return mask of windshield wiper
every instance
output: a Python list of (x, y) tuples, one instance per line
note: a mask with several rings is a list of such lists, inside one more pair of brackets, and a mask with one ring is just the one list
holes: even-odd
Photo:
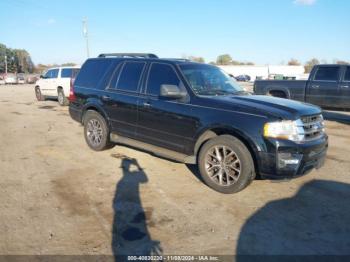
[(225, 90), (202, 90), (204, 91), (199, 91), (198, 94), (201, 95), (228, 95), (235, 94), (235, 92), (233, 92)]

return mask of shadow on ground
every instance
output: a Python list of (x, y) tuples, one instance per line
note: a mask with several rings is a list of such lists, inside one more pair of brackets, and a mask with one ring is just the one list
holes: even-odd
[[(314, 180), (304, 185), (294, 197), (274, 201), (269, 203), (250, 217), (242, 228), (237, 246), (237, 254), (242, 255), (350, 255), (350, 184), (319, 180)], [(236, 261), (246, 261), (245, 257), (243, 256)]]
[(140, 185), (148, 182), (147, 175), (139, 165), (136, 159), (123, 157), (122, 158), (121, 166), (123, 173), (123, 177), (117, 184), (113, 203), (114, 217), (112, 232), (112, 250), (117, 262), (123, 259), (119, 256), (132, 255), (160, 255), (162, 251), (159, 241), (152, 240), (147, 227), (147, 221), (149, 217), (148, 211), (143, 208), (140, 196)]
[(336, 111), (338, 112), (332, 111), (323, 111), (322, 113), (324, 117), (325, 120), (338, 122), (344, 124), (350, 124), (350, 113), (348, 112)]

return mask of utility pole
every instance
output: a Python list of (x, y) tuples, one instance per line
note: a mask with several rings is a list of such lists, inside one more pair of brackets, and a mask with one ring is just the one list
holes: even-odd
[(86, 46), (87, 58), (89, 58), (89, 48), (88, 33), (87, 22), (87, 18), (84, 18), (82, 22), (83, 22), (83, 35), (86, 41)]
[(5, 54), (5, 73), (7, 76), (7, 57)]

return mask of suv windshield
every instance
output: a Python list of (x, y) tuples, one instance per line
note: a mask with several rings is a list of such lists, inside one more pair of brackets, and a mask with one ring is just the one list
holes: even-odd
[(229, 75), (219, 68), (214, 66), (203, 64), (184, 64), (179, 66), (180, 67), (186, 79), (195, 93), (199, 95), (223, 95), (236, 94), (244, 92), (244, 91)]

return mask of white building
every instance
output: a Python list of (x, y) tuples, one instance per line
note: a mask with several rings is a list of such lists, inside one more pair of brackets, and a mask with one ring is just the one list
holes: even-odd
[(293, 77), (299, 79), (305, 78), (305, 71), (304, 66), (294, 66), (278, 65), (260, 66), (232, 65), (224, 65), (222, 66), (218, 66), (228, 73), (234, 76), (245, 75), (250, 76), (252, 81), (258, 78), (264, 79), (273, 78), (274, 75), (282, 75), (286, 77)]

